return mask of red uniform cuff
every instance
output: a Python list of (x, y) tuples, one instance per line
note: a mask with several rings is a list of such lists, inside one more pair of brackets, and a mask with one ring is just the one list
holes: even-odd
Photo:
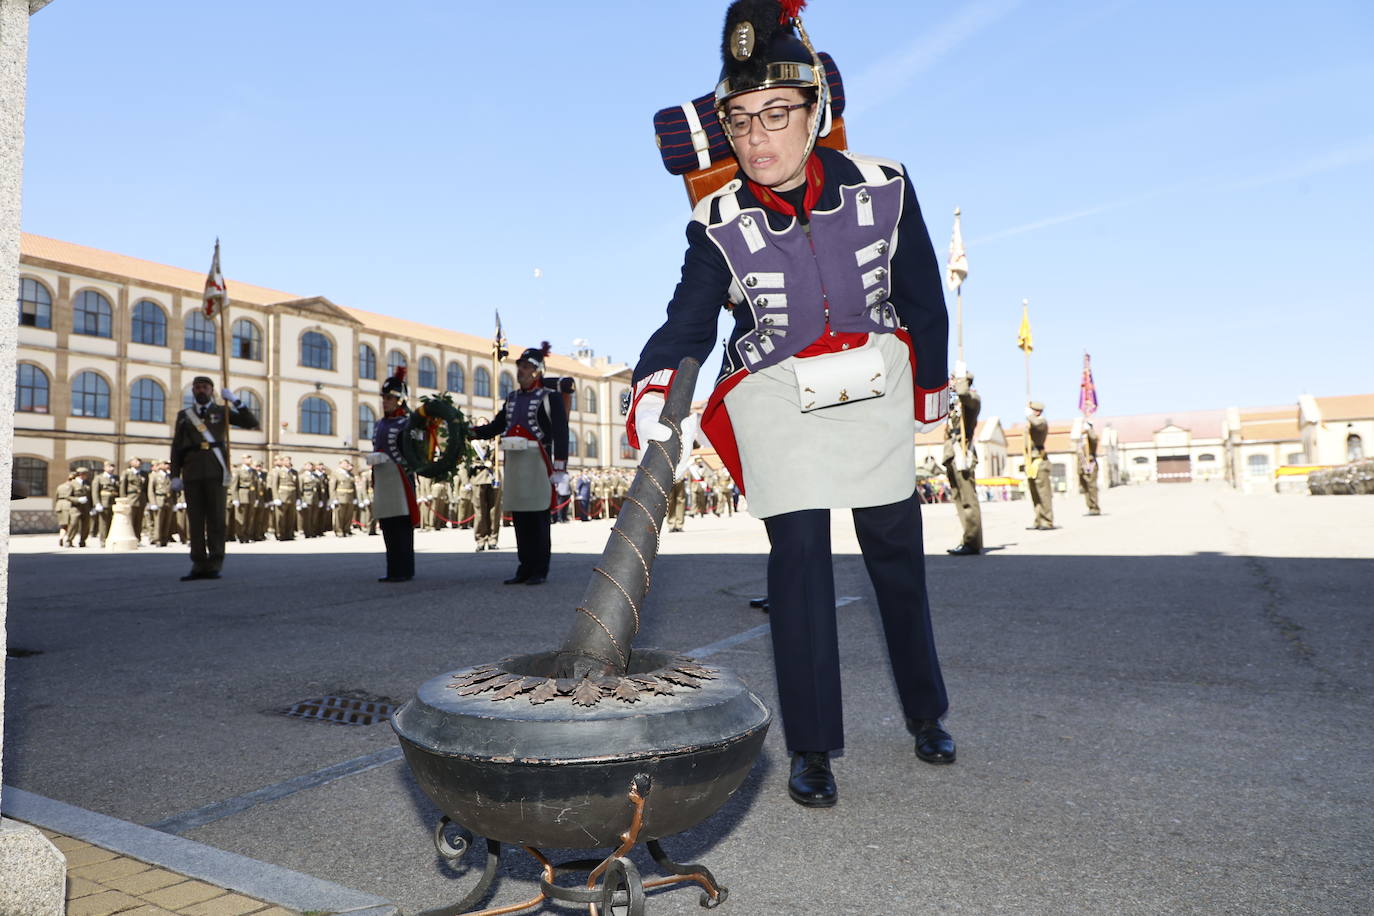
[(634, 385), (633, 397), (627, 413), (626, 422), (626, 434), (631, 447), (637, 449), (641, 448), (635, 424), (635, 416), (638, 405), (643, 397), (650, 392), (658, 392), (665, 397), (672, 384), (677, 370), (662, 369), (654, 372), (642, 379)]
[(949, 386), (947, 384), (935, 389), (927, 389), (915, 385), (915, 416), (918, 423), (935, 423), (945, 418), (948, 413), (950, 393)]

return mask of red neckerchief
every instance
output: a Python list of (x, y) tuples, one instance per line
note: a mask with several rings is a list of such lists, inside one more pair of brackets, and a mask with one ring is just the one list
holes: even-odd
[[(811, 211), (820, 198), (824, 182), (824, 170), (820, 159), (813, 152), (809, 158), (805, 170), (806, 190), (803, 199), (803, 208), (808, 222)], [(751, 193), (763, 204), (770, 209), (787, 216), (797, 216), (794, 207), (787, 201), (767, 188), (758, 184), (751, 179), (747, 179)]]

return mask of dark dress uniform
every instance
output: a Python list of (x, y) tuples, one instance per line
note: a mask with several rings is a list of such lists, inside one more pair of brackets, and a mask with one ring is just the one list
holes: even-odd
[(217, 578), (223, 563), (225, 534), (225, 510), (229, 461), (224, 442), (226, 423), (242, 429), (257, 429), (259, 424), (252, 412), (236, 404), (228, 413), (224, 404), (211, 403), (203, 405), (193, 405), (178, 413), (174, 430), (170, 460), (172, 477), (181, 480), (186, 509), (191, 546), (192, 578)]
[[(518, 569), (508, 584), (541, 583), (547, 578), (551, 556), (550, 516), (555, 494), (547, 476), (565, 466), (568, 449), (568, 422), (564, 402), (560, 395), (537, 383), (530, 388), (513, 390), (507, 397), (504, 408), (490, 423), (472, 428), (471, 436), (476, 439), (487, 439), (497, 436), (537, 446), (539, 454), (536, 465), (535, 448), (508, 450), (502, 498), (511, 513), (517, 543)], [(537, 473), (538, 465), (543, 467), (542, 487)], [(530, 474), (523, 474), (517, 460), (525, 465)], [(520, 358), (526, 359), (531, 351), (527, 350)]]

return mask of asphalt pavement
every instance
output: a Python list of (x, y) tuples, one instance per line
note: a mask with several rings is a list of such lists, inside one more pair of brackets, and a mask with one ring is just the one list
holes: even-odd
[[(720, 812), (663, 845), (677, 861), (705, 863), (731, 892), (721, 914), (1367, 914), (1374, 911), (1374, 703), (1374, 499), (1240, 494), (1221, 485), (1183, 484), (1106, 489), (1101, 517), (1086, 517), (1080, 500), (1058, 497), (1054, 532), (1031, 531), (1028, 502), (985, 503), (988, 553), (967, 559), (943, 554), (958, 538), (952, 506), (925, 507), (928, 574), (959, 762), (943, 768), (917, 762), (895, 701), (874, 603), (846, 512), (833, 515), (848, 747), (835, 763), (841, 799), (833, 810), (803, 810), (785, 796), (787, 755), (776, 727), (750, 777)], [(477, 875), (442, 863), (430, 840), (439, 813), (412, 780), (387, 723), (345, 726), (283, 714), (324, 695), (399, 704), (434, 675), (560, 644), (610, 528), (602, 521), (554, 526), (554, 566), (545, 586), (502, 586), (516, 565), (510, 528), (498, 552), (474, 553), (469, 531), (420, 532), (415, 581), (384, 585), (380, 536), (231, 545), (221, 581), (179, 582), (190, 563), (180, 546), (123, 553), (57, 548), (55, 534), (11, 537), (4, 777), (15, 798), (44, 801), (228, 857), (249, 871), (297, 875), (414, 913), (461, 899)], [(740, 516), (688, 520), (686, 532), (665, 535), (637, 645), (696, 651), (737, 673), (770, 705), (775, 697), (766, 616), (747, 604), (763, 592), (766, 543), (761, 522)], [(491, 907), (533, 896), (538, 872), (521, 850), (509, 850)], [(651, 892), (649, 914), (700, 913), (694, 889)], [(642, 849), (634, 854), (645, 877), (659, 873)], [(549, 904), (543, 913), (584, 912)]]

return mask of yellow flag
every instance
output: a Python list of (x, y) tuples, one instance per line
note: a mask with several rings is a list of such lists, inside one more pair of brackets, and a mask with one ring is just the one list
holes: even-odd
[(1028, 353), (1033, 350), (1032, 335), (1028, 315), (1028, 305), (1027, 301), (1023, 301), (1023, 314), (1017, 338), (1017, 347)]

